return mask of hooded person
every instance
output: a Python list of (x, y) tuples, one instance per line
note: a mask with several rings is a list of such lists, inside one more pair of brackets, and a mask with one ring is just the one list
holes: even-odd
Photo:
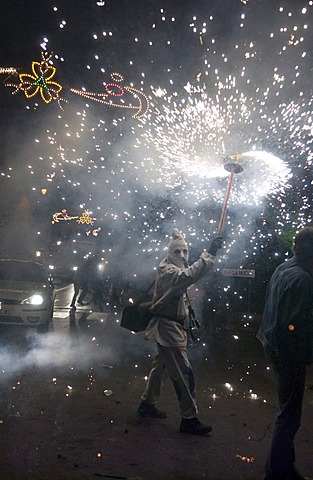
[(145, 339), (156, 342), (158, 352), (153, 361), (151, 371), (137, 411), (138, 417), (166, 418), (166, 413), (157, 409), (156, 404), (162, 392), (162, 387), (168, 375), (171, 379), (177, 396), (181, 418), (179, 432), (197, 435), (205, 435), (212, 431), (212, 426), (201, 423), (198, 418), (198, 410), (195, 398), (195, 385), (193, 371), (187, 355), (187, 335), (185, 327), (185, 322), (187, 318), (187, 311), (186, 298), (187, 288), (199, 280), (213, 267), (218, 249), (222, 247), (222, 237), (214, 238), (207, 251), (202, 253), (199, 259), (188, 266), (188, 246), (181, 232), (174, 228), (167, 255), (159, 264), (153, 297), (153, 303), (150, 310), (153, 315), (145, 332)]
[(184, 268), (184, 267), (188, 266), (188, 246), (185, 240), (180, 232), (176, 229), (174, 229), (171, 240), (168, 246), (168, 250), (167, 259), (168, 262), (173, 264), (180, 268)]

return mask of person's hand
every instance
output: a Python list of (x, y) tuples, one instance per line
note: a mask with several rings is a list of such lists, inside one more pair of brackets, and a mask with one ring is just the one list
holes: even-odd
[(208, 253), (212, 254), (212, 255), (216, 256), (218, 249), (220, 249), (222, 246), (223, 242), (223, 238), (220, 236), (216, 237), (211, 241), (211, 242), (208, 249)]

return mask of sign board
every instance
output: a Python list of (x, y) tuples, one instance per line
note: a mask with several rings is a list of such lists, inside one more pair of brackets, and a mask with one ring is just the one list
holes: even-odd
[(221, 272), (223, 276), (243, 277), (244, 278), (255, 278), (255, 270), (241, 269), (223, 269)]

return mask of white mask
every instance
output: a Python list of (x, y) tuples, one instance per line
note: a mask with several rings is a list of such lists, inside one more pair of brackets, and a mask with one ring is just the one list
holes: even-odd
[(172, 239), (168, 247), (168, 253), (167, 257), (169, 262), (172, 263), (180, 268), (185, 268), (188, 264), (188, 246), (181, 233), (175, 228), (172, 235)]

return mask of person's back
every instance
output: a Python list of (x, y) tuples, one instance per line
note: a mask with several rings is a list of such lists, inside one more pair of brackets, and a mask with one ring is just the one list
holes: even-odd
[(74, 287), (74, 294), (70, 305), (71, 308), (75, 308), (76, 299), (81, 289), (81, 292), (78, 299), (78, 303), (83, 306), (83, 301), (87, 294), (89, 289), (90, 283), (90, 273), (93, 263), (93, 258), (91, 257), (86, 260), (83, 264), (79, 266), (75, 273), (73, 281)]
[(308, 319), (311, 315), (311, 302), (313, 301), (312, 282), (312, 277), (310, 273), (296, 256), (282, 264), (276, 269), (271, 278), (267, 293), (262, 322), (257, 337), (261, 342), (268, 353), (274, 355), (278, 360), (290, 363), (305, 361), (309, 363), (312, 359), (313, 320), (311, 323)]
[(257, 336), (263, 345), (266, 353), (272, 364), (277, 394), (277, 400), (278, 406), (271, 443), (268, 453), (264, 480), (304, 480), (297, 470), (295, 464), (294, 438), (300, 426), (307, 365), (313, 361), (313, 319), (312, 312), (313, 290), (313, 227), (306, 227), (299, 231), (295, 236), (293, 249), (294, 257), (278, 267), (272, 275), (267, 292), (262, 321)]
[(79, 266), (81, 267), (78, 267), (74, 275), (73, 282), (75, 286), (76, 284), (79, 288), (82, 285), (84, 276), (83, 265)]

